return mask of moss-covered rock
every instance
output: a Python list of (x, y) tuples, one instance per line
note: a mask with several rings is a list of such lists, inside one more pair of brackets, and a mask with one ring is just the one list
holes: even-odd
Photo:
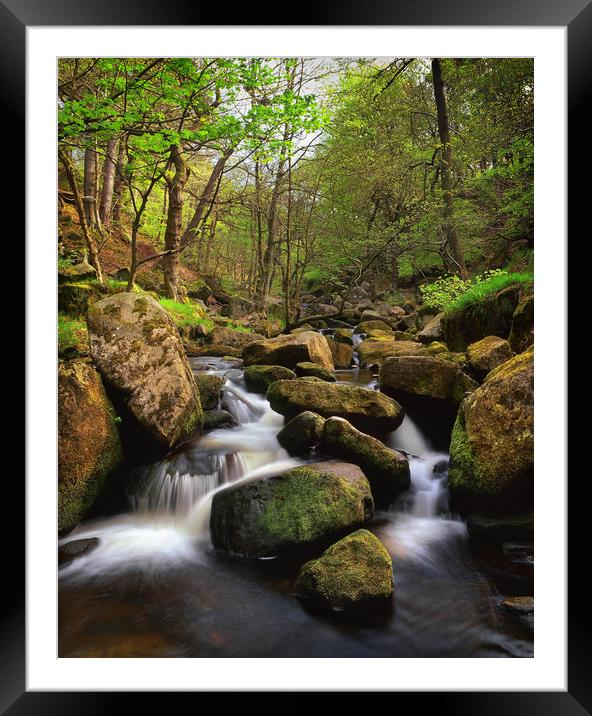
[(399, 356), (414, 355), (418, 353), (422, 350), (422, 346), (419, 342), (394, 340), (390, 341), (377, 339), (366, 339), (358, 346), (358, 353), (363, 364), (369, 367), (374, 366), (381, 366), (386, 359), (393, 356)]
[(333, 370), (334, 366), (331, 352), (325, 337), (315, 332), (305, 332), (294, 335), (282, 335), (274, 338), (258, 341), (245, 346), (242, 354), (245, 365), (261, 364), (268, 365), (280, 365), (293, 369), (299, 362), (310, 362), (315, 363), (329, 370)]
[(523, 352), (534, 344), (534, 295), (530, 295), (522, 297), (513, 315), (510, 333), (508, 340), (513, 351), (517, 353)]
[(320, 443), (325, 419), (317, 414), (310, 411), (304, 411), (288, 422), (277, 435), (277, 438), (282, 447), (287, 450), (290, 455), (306, 455), (316, 446)]
[(387, 599), (393, 594), (393, 576), (392, 561), (389, 554), (380, 540), (367, 530), (361, 529), (345, 537), (327, 549), (320, 558), (309, 561), (301, 569), (293, 589), (299, 597), (318, 600), (333, 609), (341, 610), (356, 604)]
[(79, 361), (60, 362), (58, 369), (58, 527), (60, 531), (70, 530), (79, 522), (101, 491), (109, 474), (115, 469), (122, 459), (122, 448), (117, 428), (115, 411), (107, 397), (100, 375), (87, 363)]
[(355, 329), (355, 334), (368, 334), (374, 331), (381, 331), (391, 333), (393, 329), (391, 324), (384, 321), (384, 320), (379, 319), (377, 320), (369, 320), (361, 322)]
[(247, 557), (270, 557), (333, 538), (343, 531), (359, 526), (373, 516), (374, 506), (368, 481), (357, 466), (336, 461), (327, 461), (293, 469), (278, 475), (232, 486), (214, 495), (211, 512), (210, 529), (213, 546)]
[(58, 310), (63, 313), (72, 316), (85, 316), (96, 297), (96, 286), (86, 283), (63, 283), (58, 286)]
[(266, 393), (269, 386), (274, 382), (278, 380), (291, 380), (296, 378), (296, 373), (288, 368), (283, 366), (269, 365), (252, 365), (245, 368), (244, 377), (247, 388), (251, 391), (264, 394)]
[(426, 346), (423, 352), (424, 355), (435, 356), (449, 353), (448, 348), (444, 343), (437, 341), (433, 341)]
[(295, 369), (296, 375), (299, 377), (316, 377), (328, 382), (333, 382), (337, 381), (333, 372), (317, 364), (309, 362), (301, 362), (296, 364)]
[(477, 377), (482, 378), (493, 369), (510, 359), (512, 356), (512, 350), (509, 342), (496, 336), (489, 336), (468, 346), (466, 353), (467, 361), (470, 368)]
[(326, 418), (331, 417), (343, 417), (359, 429), (374, 435), (381, 435), (396, 429), (402, 422), (404, 415), (403, 409), (396, 401), (376, 391), (356, 385), (337, 384), (307, 378), (294, 381), (281, 380), (272, 384), (267, 391), (267, 396), (273, 410), (291, 419), (303, 411), (311, 410)]
[(338, 369), (346, 369), (350, 367), (353, 359), (353, 346), (345, 342), (338, 342), (329, 337), (325, 337), (331, 351), (335, 368)]
[(230, 346), (222, 344), (209, 344), (205, 345), (187, 339), (182, 342), (188, 356), (193, 357), (223, 357), (240, 358), (242, 354), (242, 348), (234, 346)]
[(381, 367), (379, 377), (381, 390), (399, 399), (414, 397), (428, 398), (449, 401), (458, 404), (465, 396), (466, 392), (476, 388), (477, 384), (469, 377), (454, 363), (441, 358), (421, 355), (390, 357), (386, 359)]
[(369, 481), (375, 502), (380, 506), (386, 506), (398, 495), (410, 488), (410, 476), (408, 460), (403, 454), (387, 447), (379, 440), (357, 430), (348, 421), (341, 418), (330, 418), (325, 421), (322, 436), (322, 448), (328, 455), (352, 462), (360, 467)]
[(88, 323), (91, 355), (103, 378), (123, 396), (131, 413), (149, 434), (164, 447), (171, 447), (203, 425), (203, 415), (197, 386), (175, 325), (165, 309), (147, 294), (121, 293), (98, 302), (89, 310)]
[(353, 346), (352, 329), (342, 328), (337, 328), (334, 332), (333, 336), (333, 340), (338, 343)]
[(62, 268), (58, 272), (58, 284), (67, 283), (74, 283), (87, 281), (95, 279), (97, 276), (95, 268), (85, 260), (80, 263)]
[(449, 487), (459, 505), (480, 509), (500, 510), (504, 513), (515, 511), (525, 506), (531, 507), (533, 498), (534, 429), (534, 352), (529, 350), (513, 358), (490, 372), (483, 384), (463, 401), (460, 407), (451, 438), (450, 450)]
[(263, 340), (265, 337), (259, 334), (236, 330), (226, 327), (218, 326), (211, 331), (208, 335), (207, 340), (209, 344), (220, 344), (237, 348), (241, 348), (253, 342)]
[(465, 351), (467, 346), (487, 336), (499, 336), (503, 338), (508, 338), (511, 328), (513, 315), (518, 304), (523, 289), (520, 284), (508, 286), (482, 300), (468, 305), (461, 309), (446, 313), (442, 319), (441, 326), (444, 341), (452, 351)]
[(217, 408), (219, 404), (221, 391), (225, 381), (224, 377), (203, 372), (195, 375), (195, 379), (199, 393), (201, 405), (204, 410), (212, 410)]
[(204, 410), (204, 430), (225, 429), (235, 427), (239, 424), (234, 417), (227, 410), (217, 409)]

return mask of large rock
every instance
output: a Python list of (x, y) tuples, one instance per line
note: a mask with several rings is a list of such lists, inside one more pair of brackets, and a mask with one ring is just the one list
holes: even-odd
[(510, 333), (508, 340), (514, 352), (518, 353), (523, 352), (528, 348), (533, 345), (534, 339), (534, 296), (530, 295), (522, 298), (517, 306), (512, 318), (512, 323)]
[(316, 363), (329, 370), (333, 370), (334, 366), (331, 351), (325, 338), (320, 334), (312, 331), (297, 334), (284, 335), (251, 343), (245, 347), (242, 354), (245, 365), (259, 364), (278, 365), (293, 368), (300, 362), (309, 362)]
[(298, 377), (316, 377), (328, 382), (334, 382), (337, 381), (333, 372), (314, 363), (306, 362), (301, 362), (296, 364), (295, 371)]
[(493, 335), (508, 338), (511, 328), (513, 315), (520, 299), (522, 289), (521, 285), (511, 285), (480, 301), (468, 305), (461, 309), (445, 314), (441, 322), (443, 340), (451, 351), (465, 351), (467, 346), (487, 336)]
[(322, 436), (322, 449), (329, 455), (352, 462), (360, 467), (369, 481), (375, 501), (379, 506), (385, 506), (401, 493), (410, 488), (410, 476), (408, 460), (403, 454), (387, 447), (379, 440), (357, 430), (348, 421), (341, 418), (330, 418), (325, 421)]
[(79, 522), (101, 491), (110, 472), (114, 470), (122, 459), (122, 449), (116, 423), (116, 414), (106, 395), (100, 375), (88, 364), (78, 361), (59, 363), (58, 372), (58, 527), (60, 531), (69, 530)]
[(226, 379), (222, 376), (214, 375), (203, 372), (195, 374), (195, 379), (199, 393), (201, 405), (204, 410), (213, 410), (218, 408), (222, 388)]
[(228, 303), (222, 306), (221, 313), (222, 316), (239, 318), (251, 314), (256, 310), (256, 306), (254, 302), (243, 297), (237, 296), (231, 296)]
[(287, 450), (290, 455), (304, 455), (321, 442), (325, 419), (317, 414), (310, 411), (305, 411), (294, 418), (286, 424), (278, 434), (277, 438), (282, 447)]
[(426, 324), (416, 335), (417, 339), (423, 343), (428, 344), (434, 341), (439, 341), (443, 338), (442, 319), (444, 317), (444, 313), (439, 313)]
[(58, 272), (58, 284), (92, 280), (97, 278), (96, 269), (85, 259), (80, 263), (62, 268)]
[(336, 461), (327, 461), (293, 469), (278, 475), (232, 486), (215, 494), (212, 503), (210, 526), (212, 542), (215, 547), (248, 557), (269, 557), (333, 538), (346, 530), (359, 526), (373, 516), (374, 506), (368, 481), (357, 466)]
[(524, 506), (531, 506), (533, 498), (534, 430), (534, 352), (530, 350), (511, 359), (492, 371), (481, 386), (463, 401), (460, 407), (451, 438), (450, 451), (449, 486), (458, 504), (462, 506), (514, 512)]
[(168, 313), (151, 296), (135, 293), (121, 293), (95, 303), (89, 313), (88, 322), (91, 356), (105, 380), (125, 396), (128, 408), (142, 426), (163, 446), (171, 447), (203, 424), (203, 415), (198, 390), (177, 330)]
[(370, 338), (363, 341), (358, 347), (358, 351), (361, 361), (367, 366), (381, 366), (386, 359), (393, 356), (399, 356), (414, 355), (422, 350), (422, 345), (418, 342), (402, 340), (394, 340), (392, 341)]
[(246, 386), (251, 391), (265, 394), (270, 384), (278, 380), (290, 380), (296, 378), (296, 373), (288, 368), (283, 366), (271, 365), (252, 365), (245, 368), (244, 375)]
[(396, 429), (402, 422), (404, 415), (403, 409), (396, 401), (376, 391), (356, 385), (335, 384), (309, 379), (301, 379), (294, 381), (281, 380), (272, 384), (266, 393), (272, 409), (289, 418), (293, 417), (306, 410), (314, 411), (323, 417), (343, 417), (364, 432), (381, 435)]
[(367, 320), (362, 322), (358, 325), (354, 331), (354, 333), (359, 334), (368, 334), (372, 331), (376, 331), (377, 330), (381, 331), (392, 332), (392, 325), (382, 320)]
[(510, 359), (513, 355), (511, 346), (507, 341), (496, 336), (489, 336), (468, 346), (466, 354), (468, 364), (476, 376), (482, 378), (493, 369)]
[(353, 346), (345, 342), (339, 342), (329, 337), (325, 337), (331, 351), (335, 368), (338, 369), (346, 369), (350, 367), (353, 357)]
[(381, 390), (397, 398), (416, 397), (436, 399), (460, 403), (467, 392), (477, 387), (476, 383), (459, 369), (455, 363), (435, 357), (412, 355), (408, 356), (386, 358), (380, 369), (380, 384)]
[(361, 529), (345, 537), (327, 549), (320, 558), (309, 561), (301, 568), (294, 587), (295, 593), (301, 598), (317, 600), (335, 610), (340, 610), (366, 602), (388, 599), (393, 593), (393, 576), (392, 561), (389, 554), (380, 540), (367, 530)]
[(264, 340), (264, 336), (259, 334), (242, 331), (220, 326), (218, 326), (211, 331), (207, 337), (208, 344), (215, 344), (241, 348), (253, 342), (257, 341)]

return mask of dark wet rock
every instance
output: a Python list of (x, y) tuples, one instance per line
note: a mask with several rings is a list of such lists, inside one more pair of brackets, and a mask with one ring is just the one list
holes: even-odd
[(290, 380), (296, 378), (296, 373), (290, 369), (283, 366), (271, 365), (252, 365), (245, 368), (244, 375), (245, 382), (248, 389), (254, 392), (265, 394), (269, 386), (274, 382), (278, 380)]
[(227, 411), (222, 409), (213, 409), (204, 411), (204, 429), (209, 430), (235, 427), (239, 424), (234, 417)]
[(518, 353), (523, 352), (534, 344), (534, 295), (522, 297), (513, 315), (510, 333), (508, 340), (514, 352)]
[(370, 483), (374, 499), (377, 505), (386, 506), (396, 497), (410, 487), (410, 476), (408, 460), (405, 455), (386, 446), (379, 440), (356, 429), (348, 421), (341, 418), (330, 418), (325, 421), (322, 436), (322, 449), (329, 455), (352, 462), (361, 468)]
[(87, 283), (63, 283), (58, 286), (58, 310), (63, 313), (73, 316), (85, 316), (96, 297), (97, 293), (96, 287)]
[(100, 376), (90, 364), (75, 360), (58, 364), (58, 528), (62, 532), (71, 529), (78, 523), (104, 488), (108, 476), (119, 464), (123, 457), (122, 447), (117, 427), (115, 411), (107, 396)]
[(99, 544), (99, 538), (87, 538), (83, 539), (72, 540), (58, 547), (58, 564), (60, 567), (68, 564), (75, 559), (88, 554), (96, 548)]
[(467, 529), (472, 546), (500, 546), (505, 543), (516, 542), (532, 542), (534, 533), (534, 520), (532, 512), (527, 514), (507, 516), (496, 516), (477, 514), (470, 514), (467, 519)]
[(306, 455), (316, 446), (320, 443), (325, 419), (317, 414), (310, 411), (306, 411), (301, 413), (287, 423), (278, 434), (277, 438), (282, 447), (287, 450), (290, 455)]
[(534, 598), (529, 596), (518, 596), (506, 598), (500, 604), (501, 609), (510, 617), (518, 621), (530, 630), (534, 629)]
[(338, 536), (345, 530), (360, 526), (373, 516), (374, 506), (368, 481), (357, 466), (337, 461), (327, 461), (293, 469), (281, 474), (231, 486), (215, 494), (212, 502), (210, 532), (214, 547), (247, 557), (270, 557), (322, 542)]
[(299, 598), (318, 600), (335, 610), (340, 610), (366, 602), (370, 604), (375, 601), (389, 599), (393, 593), (393, 576), (392, 561), (383, 544), (369, 531), (362, 529), (348, 535), (331, 546), (317, 559), (309, 561), (301, 568), (294, 586), (294, 591)]
[(404, 415), (403, 409), (396, 401), (376, 391), (355, 385), (335, 384), (308, 378), (294, 381), (277, 381), (270, 386), (267, 393), (272, 409), (291, 419), (305, 410), (310, 410), (324, 417), (343, 417), (359, 429), (374, 435), (381, 435), (396, 429), (402, 422)]
[(197, 373), (194, 377), (198, 388), (201, 404), (204, 410), (212, 410), (217, 408), (219, 404), (222, 387), (225, 382), (225, 377), (204, 373)]

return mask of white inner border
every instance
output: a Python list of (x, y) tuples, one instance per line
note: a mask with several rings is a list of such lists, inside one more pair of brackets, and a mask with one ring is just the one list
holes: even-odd
[[(566, 28), (343, 27), (183, 27), (171, 28), (129, 28), (119, 27), (27, 28), (27, 380), (27, 690), (316, 690), (566, 690), (566, 439), (565, 435), (566, 317)], [(456, 57), (535, 56), (535, 101), (536, 347), (535, 542), (536, 558), (536, 645), (533, 659), (435, 659), (360, 659), (161, 659), (57, 659), (56, 530), (56, 290), (56, 59), (60, 56), (238, 56), (452, 56)]]

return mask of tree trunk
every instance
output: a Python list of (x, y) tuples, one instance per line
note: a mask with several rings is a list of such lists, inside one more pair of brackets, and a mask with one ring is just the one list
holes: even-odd
[(94, 148), (89, 147), (85, 149), (84, 158), (84, 195), (83, 200), (84, 204), (86, 224), (90, 228), (96, 226), (96, 220), (97, 216), (96, 209), (97, 190), (96, 183), (97, 179), (96, 174), (96, 153)]
[(216, 186), (220, 178), (226, 162), (232, 152), (228, 151), (223, 154), (218, 160), (215, 165), (199, 200), (193, 216), (183, 234), (181, 238), (181, 245), (184, 246), (189, 244), (195, 237), (200, 227), (200, 224), (204, 216), (206, 208), (212, 197)]
[(432, 62), (432, 74), (437, 116), (438, 128), (441, 146), (441, 179), (444, 205), (443, 214), (443, 228), (445, 236), (450, 268), (464, 279), (468, 277), (467, 269), (462, 253), (454, 219), (452, 168), (452, 153), (449, 123), (440, 59), (434, 58)]
[(167, 221), (164, 240), (165, 251), (176, 251), (163, 257), (163, 264), (165, 292), (168, 297), (176, 301), (180, 298), (178, 293), (179, 283), (179, 256), (178, 249), (180, 245), (180, 239), (182, 220), (183, 196), (182, 192), (189, 175), (189, 171), (182, 157), (179, 147), (173, 147), (171, 151), (171, 160), (175, 168), (174, 176), (168, 185), (168, 204)]
[(119, 225), (121, 222), (121, 214), (123, 195), (122, 189), (123, 185), (124, 158), (125, 154), (125, 141), (122, 136), (119, 143), (114, 181), (112, 204), (112, 223)]
[(72, 191), (79, 218), (80, 226), (88, 249), (89, 261), (96, 271), (99, 283), (103, 284), (103, 276), (96, 243), (89, 229), (86, 221), (85, 206), (81, 197), (72, 164), (65, 151), (59, 148), (58, 153), (59, 158), (63, 165)]
[(115, 153), (117, 143), (117, 139), (113, 139), (108, 142), (105, 160), (103, 170), (103, 180), (99, 215), (101, 223), (104, 227), (109, 228), (111, 221), (112, 202), (113, 198), (115, 177), (116, 163)]

